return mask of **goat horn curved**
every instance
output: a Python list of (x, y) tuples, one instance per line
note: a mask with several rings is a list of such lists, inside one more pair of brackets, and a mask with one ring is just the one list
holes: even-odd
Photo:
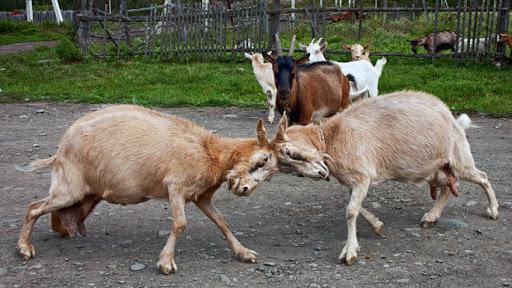
[(277, 32), (274, 36), (276, 43), (276, 47), (277, 57), (282, 56), (283, 53), (281, 43), (278, 35)]
[(310, 43), (311, 44), (315, 43), (316, 39), (317, 38), (313, 38)]
[(293, 36), (290, 47), (289, 52), (288, 56), (289, 54), (289, 56), (293, 56), (294, 48), (295, 50), (296, 35), (293, 35)]

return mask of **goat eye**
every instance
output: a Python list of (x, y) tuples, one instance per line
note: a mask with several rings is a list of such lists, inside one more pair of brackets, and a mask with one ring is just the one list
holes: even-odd
[(266, 155), (265, 154), (264, 158), (263, 158), (266, 163), (268, 160), (268, 156)]
[(289, 149), (287, 147), (285, 150), (285, 154), (290, 157), (291, 157), (291, 153)]

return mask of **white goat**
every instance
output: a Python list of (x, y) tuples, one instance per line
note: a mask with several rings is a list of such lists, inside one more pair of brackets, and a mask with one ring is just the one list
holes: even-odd
[(274, 123), (275, 113), (275, 107), (277, 90), (275, 85), (274, 76), (271, 63), (264, 63), (264, 58), (261, 53), (256, 53), (252, 54), (244, 53), (245, 57), (251, 60), (252, 65), (255, 76), (263, 91), (267, 97), (267, 103), (269, 107), (268, 121), (271, 123)]
[[(485, 38), (472, 39), (464, 38), (465, 39), (460, 38), (458, 42), (457, 49), (457, 53), (461, 53), (464, 50), (465, 53), (473, 53), (478, 55), (482, 55), (485, 54), (486, 50), (487, 39)], [(468, 47), (468, 42), (469, 44), (469, 50)], [(489, 41), (491, 40), (489, 37)]]
[[(377, 61), (375, 66), (366, 61), (340, 62), (330, 61), (338, 65), (339, 65), (344, 75), (352, 75), (355, 79), (356, 88), (351, 82), (351, 98), (357, 98), (367, 93), (368, 93), (370, 97), (374, 97), (378, 96), (378, 82), (383, 70), (384, 66), (387, 62), (386, 58), (382, 58)], [(305, 50), (306, 52), (310, 54), (309, 61), (312, 62), (327, 61), (323, 54), (323, 52), (327, 46), (327, 42), (321, 39), (316, 42), (313, 39), (308, 46), (300, 44), (301, 49)]]
[(423, 92), (404, 91), (370, 99), (365, 99), (348, 107), (346, 110), (315, 125), (287, 127), (287, 117), (281, 118), (273, 145), (282, 172), (294, 172), (302, 176), (317, 179), (327, 179), (329, 172), (342, 184), (349, 188), (350, 194), (346, 212), (348, 232), (347, 241), (338, 259), (350, 265), (355, 263), (359, 249), (356, 231), (356, 222), (359, 212), (368, 221), (376, 234), (382, 231), (382, 223), (373, 214), (362, 208), (362, 203), (366, 196), (370, 186), (386, 181), (396, 181), (414, 183), (427, 182), (430, 186), (439, 188), (441, 192), (432, 209), (425, 214), (421, 221), (425, 227), (436, 223), (446, 205), (450, 194), (458, 195), (455, 188), (457, 178), (478, 184), (483, 189), (488, 200), (487, 214), (492, 219), (498, 219), (498, 202), (486, 174), (476, 168), (466, 136), (465, 130), (471, 126), (471, 121), (467, 115), (463, 114), (456, 120), (446, 105), (436, 97)]

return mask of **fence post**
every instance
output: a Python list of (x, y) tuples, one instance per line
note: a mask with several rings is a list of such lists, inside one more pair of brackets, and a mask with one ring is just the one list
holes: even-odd
[[(130, 32), (127, 20), (122, 19), (122, 25), (126, 39), (126, 44), (129, 52), (131, 55), (131, 41)], [(127, 17), (127, 4), (126, 0), (121, 0), (120, 5), (120, 14), (121, 18), (126, 17)]]
[(269, 24), (270, 24), (269, 31), (269, 47), (271, 47), (271, 49), (275, 51), (276, 49), (275, 44), (274, 35), (279, 32), (280, 18), (281, 8), (281, 4), (280, 0), (273, 0), (273, 9), (276, 13), (271, 14)]
[[(509, 9), (511, 4), (510, 0), (502, 0), (501, 2), (501, 6), (499, 12), (497, 22), (497, 26), (496, 30), (497, 34), (502, 33), (506, 33), (508, 29), (509, 19)], [(501, 63), (504, 59), (505, 55), (506, 47), (505, 43), (497, 43), (496, 52), (496, 62)]]
[(89, 0), (81, 0), (80, 3), (80, 13), (78, 29), (77, 34), (77, 40), (78, 44), (81, 49), (82, 53), (84, 55), (88, 53), (88, 45), (90, 29), (90, 24), (89, 20), (87, 20), (83, 19), (84, 16), (88, 16), (89, 15), (88, 10), (88, 4)]

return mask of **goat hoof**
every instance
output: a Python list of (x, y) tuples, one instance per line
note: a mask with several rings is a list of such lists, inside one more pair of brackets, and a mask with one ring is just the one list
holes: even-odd
[(429, 228), (435, 226), (437, 222), (435, 218), (433, 220), (429, 213), (426, 213), (423, 217), (420, 223), (421, 227), (425, 228)]
[(159, 269), (162, 273), (167, 275), (171, 273), (176, 273), (177, 271), (177, 266), (174, 261), (175, 260), (165, 261), (160, 260), (157, 265)]
[(358, 245), (354, 248), (355, 247), (351, 247), (346, 244), (338, 258), (338, 260), (344, 263), (348, 266), (354, 265), (357, 259), (357, 252), (359, 249)]
[(383, 226), (384, 226), (382, 222), (379, 221), (375, 227), (372, 227), (373, 233), (377, 236), (382, 236), (384, 229), (383, 231)]
[(487, 208), (487, 213), (490, 219), (495, 220), (497, 220), (499, 216), (499, 213), (497, 208), (491, 209), (493, 208)]
[(255, 263), (256, 261), (256, 255), (258, 255), (258, 253), (252, 250), (246, 249), (243, 250), (238, 252), (235, 252), (235, 255), (241, 260), (239, 261), (250, 263)]
[(24, 258), (26, 260), (28, 260), (35, 257), (35, 246), (29, 243), (19, 243), (18, 245), (18, 249), (20, 253)]

